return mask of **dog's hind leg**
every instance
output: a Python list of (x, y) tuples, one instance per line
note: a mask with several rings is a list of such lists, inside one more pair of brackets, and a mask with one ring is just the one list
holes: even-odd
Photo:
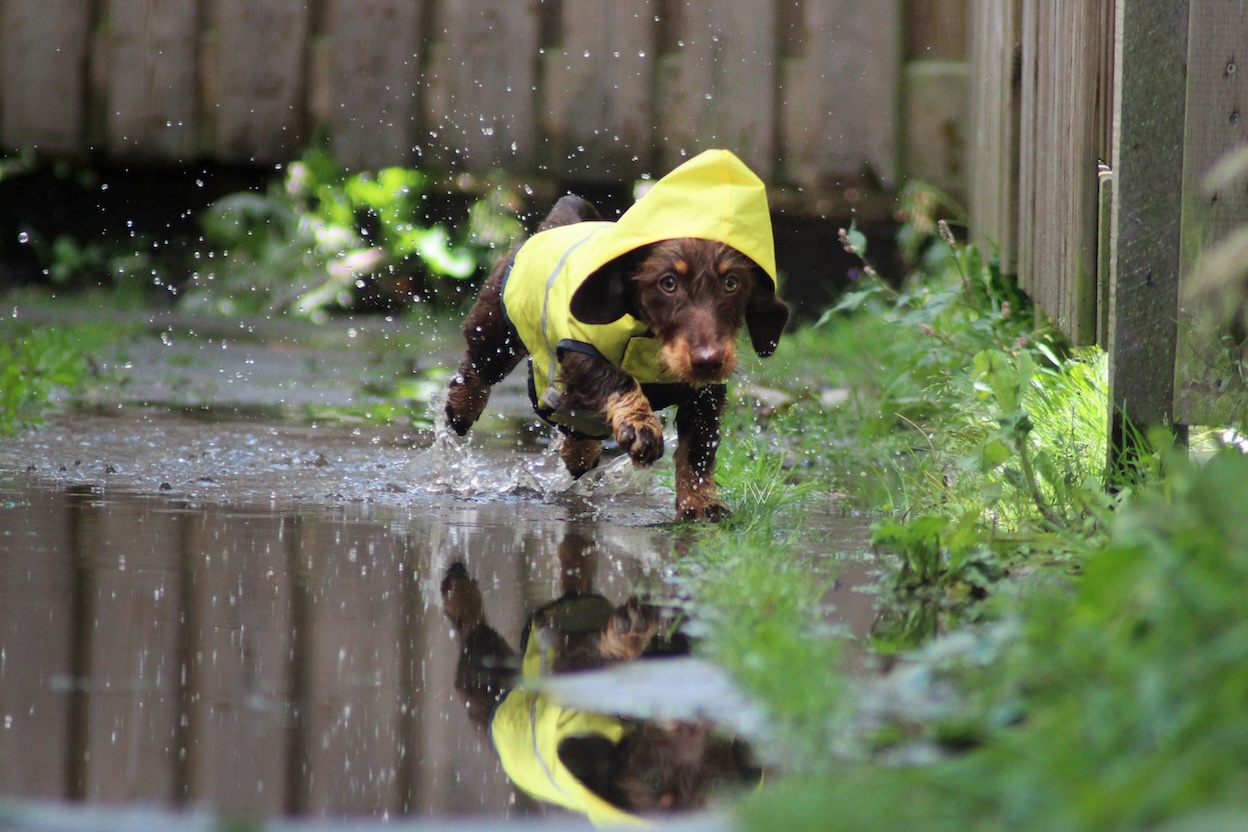
[(509, 374), (527, 353), (514, 329), (506, 319), (502, 309), (502, 285), (510, 259), (500, 262), (482, 287), (477, 301), (466, 317), (463, 329), (467, 350), (459, 369), (451, 381), (445, 410), (448, 423), (458, 435), (465, 435), (482, 413), (488, 401), (491, 387)]
[(679, 405), (676, 418), (678, 443), (674, 456), (677, 518), (684, 520), (708, 520), (716, 523), (731, 513), (718, 497), (715, 476), (715, 457), (720, 440), (719, 425), (726, 397), (725, 385), (712, 385), (696, 389), (689, 399)]

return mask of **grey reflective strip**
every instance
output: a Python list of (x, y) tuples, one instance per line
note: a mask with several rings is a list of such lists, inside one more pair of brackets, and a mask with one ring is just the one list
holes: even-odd
[(532, 749), (534, 757), (539, 763), (550, 784), (560, 793), (570, 800), (571, 796), (567, 793), (557, 781), (553, 772), (546, 761), (542, 756), (539, 748), (538, 733), (537, 705), (540, 697), (535, 697), (530, 706), (529, 716), (530, 720), (530, 731), (532, 739)]
[(599, 226), (572, 245), (565, 251), (548, 277), (546, 282), (540, 321), (542, 337), (547, 340), (549, 347), (549, 372), (547, 378), (549, 383), (553, 389), (557, 366), (557, 350), (554, 345), (549, 345), (548, 326), (549, 297), (555, 281), (570, 255), (580, 246), (601, 230), (603, 226)]

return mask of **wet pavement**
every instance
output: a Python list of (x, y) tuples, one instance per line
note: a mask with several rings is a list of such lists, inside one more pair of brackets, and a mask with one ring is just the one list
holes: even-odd
[[(534, 614), (557, 599), (593, 596), (613, 608), (637, 592), (660, 602), (671, 593), (665, 580), (689, 537), (669, 524), (672, 498), (661, 478), (619, 460), (574, 485), (529, 424), (519, 373), (501, 390), (471, 444), (438, 435), (418, 418), (389, 427), (317, 422), (318, 407), (359, 406), (361, 376), (388, 372), (375, 358), (402, 324), (335, 325), (310, 342), (287, 334), (208, 332), (161, 320), (120, 358), (129, 382), (0, 445), (0, 799), (36, 799), (118, 808), (141, 806), (251, 817), (412, 818), (516, 821), (578, 817), (534, 799), (514, 785), (472, 709), (463, 618), (448, 606), (445, 584), (451, 574), (467, 576), (479, 591), (481, 620), (513, 654)], [(758, 724), (727, 678), (694, 658), (664, 659), (662, 673), (583, 678), (565, 696), (638, 721), (710, 720), (746, 742)], [(868, 564), (850, 559), (833, 599), (840, 622), (861, 636), (871, 625)], [(832, 511), (810, 518), (812, 546), (828, 557), (865, 550), (865, 522)], [(453, 340), (450, 349), (423, 349), (411, 359), (419, 368), (453, 367)]]

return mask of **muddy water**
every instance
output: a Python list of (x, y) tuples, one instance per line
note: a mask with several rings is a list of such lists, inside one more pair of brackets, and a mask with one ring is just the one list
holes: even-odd
[[(566, 591), (569, 556), (593, 591), (617, 603), (639, 588), (663, 593), (664, 579), (684, 540), (669, 525), (671, 496), (654, 477), (617, 464), (588, 486), (570, 487), (548, 454), (450, 445), (405, 431), (194, 422), (180, 416), (123, 408), (108, 416), (69, 415), (0, 448), (0, 796), (197, 808), (252, 815), (525, 817), (550, 811), (512, 786), (480, 728), (472, 723), (455, 675), (461, 648), (443, 611), (442, 580), (458, 562), (481, 588), (486, 619), (513, 648), (533, 611)], [(812, 519), (821, 553), (862, 551), (862, 524), (832, 512)], [(866, 567), (849, 565), (837, 592), (837, 613), (858, 634), (870, 627), (870, 597), (853, 591)]]

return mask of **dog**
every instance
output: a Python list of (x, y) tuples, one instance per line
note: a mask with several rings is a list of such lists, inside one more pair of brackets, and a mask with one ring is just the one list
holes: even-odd
[(659, 608), (632, 597), (618, 606), (593, 591), (594, 543), (589, 534), (572, 532), (559, 545), (561, 596), (533, 613), (522, 636), (519, 656), (487, 621), (480, 587), (460, 561), (448, 567), (441, 585), (444, 612), (460, 645), (454, 686), (464, 699), (472, 725), (487, 733), (508, 777), (530, 796), (585, 814), (598, 825), (615, 825), (632, 821), (639, 815), (704, 809), (715, 788), (756, 785), (762, 775), (745, 742), (715, 733), (705, 721), (661, 721), (633, 719), (564, 706), (530, 683), (542, 675), (573, 672), (654, 657), (687, 654), (692, 648), (687, 638), (667, 622)]
[(764, 184), (730, 151), (705, 151), (663, 177), (615, 222), (604, 222), (592, 204), (572, 194), (561, 198), (530, 239), (494, 266), (463, 326), (467, 352), (451, 381), (445, 410), (448, 424), (462, 437), (483, 412), (491, 389), (528, 356), (530, 396), (537, 414), (560, 430), (559, 455), (574, 478), (598, 465), (603, 439), (610, 438), (640, 467), (653, 463), (664, 454), (663, 425), (655, 412), (675, 405), (678, 442), (675, 454), (677, 519), (719, 521), (730, 513), (717, 494), (715, 466), (727, 381), (737, 367), (737, 334), (744, 325), (759, 356), (773, 354), (790, 313), (776, 293), (774, 246)]

